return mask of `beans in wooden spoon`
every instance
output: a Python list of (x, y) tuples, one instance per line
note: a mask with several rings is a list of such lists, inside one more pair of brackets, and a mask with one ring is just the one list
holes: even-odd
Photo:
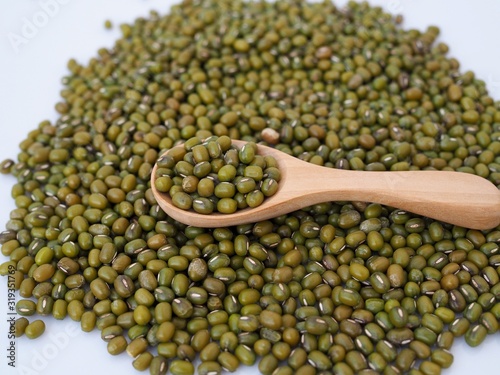
[[(156, 164), (152, 174), (152, 190), (161, 208), (172, 218), (186, 224), (205, 228), (223, 227), (256, 222), (269, 219), (316, 204), (329, 201), (361, 201), (381, 204), (404, 210), (456, 225), (474, 229), (488, 229), (500, 225), (500, 192), (497, 187), (487, 180), (478, 176), (464, 173), (447, 171), (417, 171), (383, 172), (340, 170), (318, 166), (301, 160), (270, 147), (258, 145), (258, 153), (263, 156), (272, 155), (277, 159), (281, 174), (281, 179), (277, 193), (267, 199), (258, 207), (239, 210), (232, 214), (215, 213), (206, 215), (175, 207), (169, 195), (158, 191), (155, 187)], [(233, 144), (240, 148), (244, 145), (244, 141), (232, 140)]]

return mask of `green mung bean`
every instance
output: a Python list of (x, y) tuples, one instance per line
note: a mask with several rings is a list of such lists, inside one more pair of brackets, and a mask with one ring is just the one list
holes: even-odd
[[(97, 327), (114, 355), (126, 351), (134, 358), (133, 367), (155, 374), (176, 373), (194, 373), (193, 358), (200, 352), (199, 374), (218, 373), (258, 362), (262, 374), (438, 373), (451, 365), (453, 358), (448, 352), (457, 335), (474, 347), (500, 328), (498, 228), (481, 232), (434, 221), (399, 209), (360, 202), (325, 202), (258, 223), (209, 230), (177, 223), (161, 210), (153, 196), (150, 182), (153, 164), (158, 163), (155, 186), (178, 206), (204, 214), (227, 213), (256, 206), (277, 192), (281, 175), (277, 161), (256, 152), (259, 142), (324, 168), (378, 170), (450, 170), (473, 173), (500, 185), (499, 107), (473, 72), (461, 73), (457, 60), (447, 57), (448, 46), (435, 42), (439, 28), (406, 31), (380, 8), (353, 2), (341, 10), (329, 3), (285, 1), (255, 3), (201, 1), (178, 4), (170, 14), (162, 16), (155, 12), (131, 25), (121, 25), (122, 37), (112, 49), (103, 49), (87, 66), (70, 60), (56, 122), (44, 121), (21, 144), (17, 161), (7, 160), (0, 164), (1, 173), (12, 173), (18, 180), (11, 193), (16, 205), (0, 237), (1, 253), (10, 259), (0, 266), (3, 275), (14, 269), (13, 283), (23, 298), (16, 307), (20, 315), (51, 314), (58, 320), (68, 315), (87, 333)], [(35, 338), (44, 329), (22, 317), (16, 324), (16, 334)], [(233, 148), (231, 138), (250, 142), (240, 150)]]
[(479, 324), (478, 325), (474, 325), (469, 328), (465, 334), (465, 340), (468, 345), (472, 347), (473, 347), (477, 346), (483, 342), (486, 337), (487, 333), (488, 333), (486, 328), (483, 325)]
[(112, 355), (117, 355), (125, 351), (127, 347), (127, 341), (124, 336), (119, 336), (115, 337), (108, 341), (107, 348), (108, 352)]
[(192, 363), (187, 361), (177, 360), (175, 360), (170, 363), (169, 370), (173, 375), (190, 375), (194, 374), (194, 367)]
[(24, 299), (23, 300), (19, 300), (16, 304), (16, 311), (19, 315), (24, 316), (31, 316), (35, 314), (37, 305), (34, 301), (30, 300)]
[(25, 334), (26, 327), (29, 325), (29, 322), (27, 318), (23, 317), (16, 319), (15, 324), (15, 335), (16, 337), (20, 337)]
[(220, 375), (222, 372), (222, 368), (220, 364), (214, 361), (205, 361), (200, 364), (197, 368), (197, 373), (201, 375)]
[(43, 334), (45, 330), (45, 323), (41, 320), (34, 320), (34, 321), (28, 324), (25, 328), (24, 332), (26, 336), (30, 339), (34, 339), (37, 338)]

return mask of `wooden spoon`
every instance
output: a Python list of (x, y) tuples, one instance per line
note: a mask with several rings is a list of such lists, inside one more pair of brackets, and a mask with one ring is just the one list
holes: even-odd
[[(272, 218), (319, 203), (331, 201), (359, 201), (383, 204), (460, 226), (473, 229), (489, 229), (500, 225), (500, 192), (497, 187), (485, 179), (475, 175), (446, 171), (423, 171), (379, 172), (342, 170), (323, 167), (302, 161), (270, 147), (258, 145), (258, 155), (272, 155), (277, 160), (282, 177), (276, 194), (268, 198), (258, 207), (239, 210), (232, 214), (215, 213), (206, 215), (180, 209), (174, 206), (169, 195), (158, 191), (154, 184), (157, 166), (153, 168), (151, 186), (159, 205), (170, 217), (187, 225), (210, 228), (230, 226), (260, 221)], [(246, 142), (233, 140), (233, 144), (241, 148)]]

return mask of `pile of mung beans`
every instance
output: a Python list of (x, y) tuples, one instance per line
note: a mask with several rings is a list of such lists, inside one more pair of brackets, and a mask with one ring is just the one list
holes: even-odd
[(171, 149), (161, 156), (157, 162), (157, 168), (154, 184), (158, 192), (168, 194), (174, 206), (184, 210), (192, 210), (201, 214), (211, 214), (215, 212), (230, 214), (242, 209), (259, 207), (265, 198), (274, 195), (278, 189), (278, 183), (281, 178), (281, 174), (276, 159), (270, 155), (263, 156), (258, 154), (258, 148), (254, 142), (246, 143), (240, 148), (232, 144), (231, 140), (226, 134), (220, 137), (213, 136), (204, 140), (194, 137), (186, 141), (182, 146)]
[(153, 165), (165, 151), (192, 138), (227, 137), (271, 145), (295, 157), (329, 168), (364, 170), (452, 170), (479, 175), (500, 186), (500, 104), (489, 97), (484, 83), (471, 72), (461, 72), (458, 60), (447, 57), (448, 47), (437, 40), (438, 27), (420, 31), (400, 28), (401, 20), (365, 3), (352, 3), (341, 9), (329, 2), (311, 3), (295, 0), (244, 2), (237, 0), (185, 0), (164, 16), (155, 12), (121, 28), (122, 36), (111, 49), (102, 49), (85, 66), (71, 59), (57, 108), (60, 115), (55, 122), (43, 121), (21, 144), (17, 161), (3, 161), (1, 170), (18, 178), (11, 191), (16, 205), (0, 237), (1, 253), (10, 259), (0, 266), (2, 276), (15, 267), (15, 285), (19, 290), (17, 334), (35, 338), (45, 331), (42, 320), (29, 322), (34, 314), (78, 321), (83, 331), (100, 330), (110, 354), (129, 353), (137, 370), (149, 370), (150, 374), (194, 374), (193, 359), (199, 358), (198, 374), (218, 374), (256, 363), (262, 375), (315, 374), (438, 374), (453, 363), (452, 343), (461, 336), (470, 346), (480, 345), (487, 335), (498, 334), (500, 315), (500, 227), (485, 231), (462, 228), (370, 202), (326, 202), (270, 220), (227, 228), (205, 229), (177, 223), (158, 207), (149, 184)]

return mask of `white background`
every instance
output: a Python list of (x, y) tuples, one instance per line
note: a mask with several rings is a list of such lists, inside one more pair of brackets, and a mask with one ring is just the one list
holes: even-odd
[[(59, 8), (47, 17), (46, 25), (37, 29), (36, 35), (29, 35), (26, 44), (20, 45), (17, 52), (9, 40), (9, 33), (21, 35), (25, 19), (32, 20), (43, 10), (41, 4), (55, 0), (0, 0), (0, 160), (16, 157), (19, 142), (44, 119), (56, 120), (54, 105), (59, 99), (60, 79), (67, 74), (66, 61), (72, 57), (83, 63), (95, 55), (99, 47), (110, 47), (119, 34), (117, 26), (122, 22), (129, 22), (139, 16), (147, 16), (149, 10), (154, 9), (164, 14), (173, 2), (166, 0), (58, 0)], [(456, 57), (462, 64), (462, 70), (472, 70), (487, 83), (494, 98), (500, 100), (500, 2), (493, 0), (470, 1), (444, 0), (371, 0), (372, 4), (381, 5), (393, 13), (404, 14), (404, 27), (423, 29), (429, 25), (439, 25), (442, 31), (441, 40), (450, 45), (450, 56)], [(24, 337), (17, 340), (17, 370), (7, 367), (7, 328), (6, 277), (0, 280), (0, 374), (52, 374), (135, 374), (130, 358), (123, 354), (115, 358), (107, 354), (106, 346), (97, 331), (89, 334), (81, 332), (78, 324), (67, 318), (63, 322), (47, 319), (47, 332), (39, 339), (31, 341)], [(442, 372), (446, 375), (499, 374), (500, 333), (490, 336), (479, 348), (470, 348), (461, 340), (457, 340), (452, 350), (455, 360), (451, 369)], [(0, 232), (14, 206), (9, 191), (16, 180), (12, 177), (0, 176)], [(106, 19), (112, 20), (115, 26), (111, 31), (105, 30), (103, 24)], [(241, 367), (239, 373), (258, 373), (257, 368), (251, 369)], [(342, 5), (346, 1), (336, 1)]]

